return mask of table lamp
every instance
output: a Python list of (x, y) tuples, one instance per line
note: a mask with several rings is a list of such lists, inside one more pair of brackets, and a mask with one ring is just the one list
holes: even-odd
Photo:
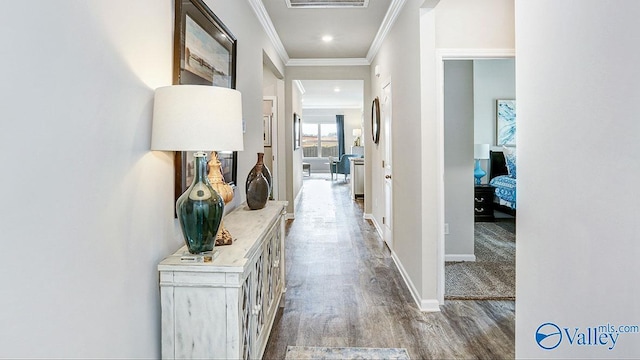
[(357, 128), (352, 130), (352, 134), (355, 139), (354, 140), (354, 146), (360, 146), (360, 138), (362, 134), (362, 132), (360, 128)]
[(193, 85), (176, 85), (157, 88), (155, 92), (151, 150), (174, 151), (194, 151), (194, 178), (192, 184), (176, 201), (176, 212), (185, 242), (190, 253), (195, 254), (213, 250), (224, 211), (224, 202), (220, 195), (213, 189), (207, 177), (207, 164), (206, 153), (215, 150), (243, 150), (242, 115), (241, 93), (231, 89), (211, 86)]
[(482, 169), (480, 164), (480, 160), (484, 160), (489, 159), (490, 151), (490, 144), (474, 144), (474, 151), (475, 167), (474, 172), (475, 182), (476, 186), (481, 184), (481, 178), (485, 176), (486, 172)]

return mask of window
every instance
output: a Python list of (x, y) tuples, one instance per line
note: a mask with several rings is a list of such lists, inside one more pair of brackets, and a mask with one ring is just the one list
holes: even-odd
[(303, 157), (327, 157), (332, 156), (337, 157), (338, 155), (337, 127), (335, 123), (331, 124), (325, 123), (302, 123), (302, 135)]

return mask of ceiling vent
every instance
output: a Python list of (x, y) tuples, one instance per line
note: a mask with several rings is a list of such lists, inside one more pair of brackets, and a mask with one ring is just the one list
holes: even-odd
[(368, 6), (369, 0), (286, 0), (287, 6), (290, 8), (367, 8)]

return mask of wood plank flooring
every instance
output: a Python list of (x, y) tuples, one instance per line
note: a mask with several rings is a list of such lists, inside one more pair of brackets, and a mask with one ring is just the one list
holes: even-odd
[(363, 219), (363, 200), (353, 201), (349, 195), (349, 185), (341, 180), (332, 181), (315, 175), (305, 179), (295, 220), (287, 222), (286, 253), (287, 291), (278, 314), (264, 355), (264, 359), (284, 359), (287, 345), (343, 347), (395, 347), (407, 349), (411, 359), (437, 359), (472, 358), (491, 359), (514, 358), (515, 320), (515, 305), (513, 301), (447, 301), (439, 313), (424, 313), (419, 310), (394, 264), (389, 251), (378, 235), (372, 223)]

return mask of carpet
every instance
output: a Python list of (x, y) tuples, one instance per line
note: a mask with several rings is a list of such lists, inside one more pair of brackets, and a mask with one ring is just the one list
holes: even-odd
[(410, 360), (407, 350), (403, 348), (376, 348), (354, 347), (318, 347), (296, 346), (288, 346), (287, 349), (285, 359), (289, 360), (316, 359), (370, 359), (374, 360), (381, 359), (387, 359)]
[(481, 222), (475, 223), (475, 248), (476, 262), (445, 262), (445, 300), (515, 300), (515, 224), (513, 220), (504, 220), (492, 223), (488, 222)]

